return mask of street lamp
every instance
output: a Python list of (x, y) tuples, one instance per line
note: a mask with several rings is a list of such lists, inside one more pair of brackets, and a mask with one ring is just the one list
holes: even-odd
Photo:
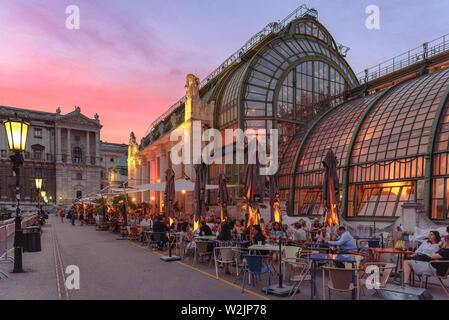
[(40, 216), (41, 212), (40, 197), (40, 191), (42, 187), (42, 178), (35, 178), (36, 187), (38, 195), (38, 213)]
[(5, 128), (9, 146), (9, 149), (14, 153), (10, 157), (13, 164), (13, 171), (16, 177), (16, 210), (15, 225), (14, 248), (14, 266), (13, 273), (19, 273), (23, 272), (22, 265), (23, 235), (23, 231), (21, 226), (20, 209), (19, 207), (20, 203), (20, 167), (24, 162), (22, 153), (25, 149), (26, 145), (29, 123), (22, 120), (18, 119), (16, 113), (15, 119), (3, 121), (3, 124)]

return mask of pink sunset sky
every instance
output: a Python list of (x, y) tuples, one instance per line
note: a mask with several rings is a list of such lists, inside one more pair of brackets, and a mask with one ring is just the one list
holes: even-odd
[[(293, 0), (172, 0), (168, 1), (140, 0), (95, 0), (2, 0), (0, 4), (0, 36), (2, 43), (0, 54), (0, 105), (54, 112), (59, 106), (63, 114), (71, 112), (77, 104), (86, 116), (92, 117), (98, 112), (103, 127), (101, 137), (103, 141), (127, 143), (130, 131), (134, 131), (138, 139), (142, 138), (151, 122), (185, 94), (183, 87), (186, 73), (193, 73), (202, 79), (269, 22), (283, 19), (301, 3)], [(334, 36), (337, 41), (351, 48), (347, 58), (356, 73), (396, 55), (449, 32), (447, 17), (449, 5), (446, 1), (437, 0), (421, 1), (409, 0), (406, 6), (392, 1), (339, 0), (333, 1), (303, 1), (318, 10), (320, 20)], [(381, 29), (372, 31), (365, 28), (365, 7), (371, 4), (377, 4), (381, 10)], [(80, 30), (69, 30), (65, 27), (66, 9), (70, 4), (80, 7)]]

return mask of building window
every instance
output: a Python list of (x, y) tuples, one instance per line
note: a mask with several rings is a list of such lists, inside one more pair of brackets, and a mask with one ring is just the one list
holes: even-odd
[(76, 191), (76, 198), (79, 199), (82, 197), (82, 191)]
[(46, 155), (47, 161), (52, 161), (52, 154), (48, 153)]
[(79, 142), (80, 140), (80, 136), (76, 135), (78, 136), (75, 136), (75, 141)]
[(81, 148), (77, 147), (76, 146), (73, 150), (73, 157), (72, 162), (75, 163), (82, 163), (82, 152)]
[(6, 150), (1, 150), (1, 157), (6, 157), (7, 153)]
[(34, 138), (42, 138), (42, 129), (38, 128), (35, 128), (34, 131)]
[(42, 169), (38, 168), (36, 168), (35, 171), (35, 178), (42, 178)]
[(76, 173), (76, 179), (78, 180), (82, 180), (82, 173)]
[(25, 152), (25, 159), (30, 159), (30, 152)]
[(109, 159), (111, 160), (109, 161), (114, 162), (114, 159), (112, 158)]
[(36, 160), (41, 160), (42, 151), (37, 149), (36, 148), (33, 152), (33, 159)]
[(100, 186), (100, 190), (103, 190), (104, 187), (102, 183)]
[(102, 170), (101, 172), (101, 178), (105, 177), (104, 176), (104, 172)]

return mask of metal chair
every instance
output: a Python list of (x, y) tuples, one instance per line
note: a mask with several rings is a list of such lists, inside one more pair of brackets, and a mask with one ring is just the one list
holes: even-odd
[(163, 232), (153, 232), (150, 238), (152, 239), (149, 244), (150, 248), (158, 248), (162, 245), (161, 244), (164, 234)]
[(358, 299), (360, 299), (360, 293), (365, 294), (364, 289), (367, 283), (367, 279), (364, 279), (364, 276), (367, 275), (366, 270), (371, 266), (377, 266), (379, 273), (379, 281), (375, 290), (382, 299), (383, 297), (379, 289), (385, 288), (391, 275), (392, 271), (396, 268), (396, 264), (392, 263), (380, 262), (372, 262), (363, 264), (363, 270), (359, 269), (360, 272), (361, 270), (361, 274), (358, 278)]
[[(290, 297), (291, 301), (293, 298), (300, 289), (301, 286), (304, 281), (312, 281), (311, 274), (311, 263), (310, 256), (312, 253), (312, 251), (308, 249), (303, 249), (299, 253), (297, 258), (295, 262), (290, 262), (292, 269), (292, 274), (289, 279), (292, 284), (292, 288), (289, 293)], [(316, 287), (316, 283), (310, 284), (315, 286), (315, 295), (317, 292)]]
[(287, 271), (290, 277), (292, 274), (291, 266), (290, 262), (296, 262), (300, 253), (303, 249), (301, 247), (291, 246), (284, 247), (282, 262), (284, 266), (284, 270), (288, 270)]
[(198, 263), (198, 257), (202, 258), (201, 259), (201, 263), (203, 263), (203, 259), (206, 255), (207, 256), (211, 257), (213, 253), (207, 250), (209, 242), (207, 241), (195, 241), (196, 244), (195, 249), (195, 255), (196, 263)]
[(227, 265), (231, 265), (234, 261), (234, 254), (233, 247), (215, 247), (214, 250), (214, 254), (215, 268), (217, 280), (219, 278), (218, 273), (218, 263), (221, 263)]
[[(446, 286), (443, 281), (447, 279), (449, 275), (449, 261), (445, 260), (435, 260), (429, 262), (429, 269), (431, 270), (432, 274), (438, 281), (440, 285), (446, 294), (449, 296), (449, 290)], [(438, 270), (438, 264), (441, 264), (440, 268), (443, 270)], [(446, 268), (445, 272), (440, 273), (437, 271), (444, 271), (444, 268)], [(422, 280), (421, 282), (421, 288), (422, 286)], [(433, 269), (436, 268), (437, 270)]]
[[(354, 285), (353, 280), (353, 276), (355, 269), (340, 268), (324, 266), (323, 269), (328, 272), (329, 276), (327, 284), (329, 300), (331, 300), (331, 292), (333, 291), (346, 292), (350, 292), (357, 288), (357, 285)], [(323, 296), (324, 298), (324, 291)]]
[(264, 274), (266, 273), (268, 274), (267, 279), (267, 283), (265, 292), (266, 296), (268, 293), (268, 289), (270, 285), (270, 278), (272, 263), (270, 259), (269, 268), (265, 267), (263, 263), (263, 259), (267, 256), (257, 255), (244, 255), (245, 261), (242, 288), (242, 294), (244, 291), (246, 276), (248, 272), (251, 276)]

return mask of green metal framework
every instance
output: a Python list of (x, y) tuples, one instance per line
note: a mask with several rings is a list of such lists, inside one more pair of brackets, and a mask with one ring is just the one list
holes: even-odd
[[(354, 214), (376, 213), (375, 219), (381, 221), (391, 221), (395, 216), (376, 216), (386, 214), (395, 214), (400, 204), (409, 201), (422, 201), (425, 205), (427, 212), (431, 212), (434, 191), (432, 187), (436, 182), (437, 174), (433, 172), (435, 157), (440, 154), (445, 156), (438, 166), (440, 177), (445, 178), (444, 183), (439, 179), (439, 188), (449, 192), (449, 129), (449, 87), (449, 69), (443, 70), (417, 77), (400, 83), (364, 99), (372, 99), (366, 103), (358, 104), (362, 111), (352, 129), (350, 141), (347, 146), (336, 151), (345, 160), (339, 167), (343, 171), (341, 212), (348, 218), (348, 204), (350, 200), (354, 211), (349, 218), (358, 220), (373, 219), (373, 217), (354, 216)], [(327, 134), (333, 135), (331, 121), (338, 113), (343, 114), (347, 106), (356, 102), (350, 101), (324, 113), (313, 123), (304, 136), (294, 138), (302, 140), (297, 151), (290, 176), (289, 195), (289, 214), (293, 213), (297, 190), (306, 189), (312, 191), (320, 187), (319, 183), (302, 185), (299, 175), (322, 175), (322, 170), (316, 170), (317, 159), (324, 155), (323, 142), (317, 144), (314, 140)], [(345, 126), (352, 121), (349, 116), (339, 125), (338, 115), (334, 121), (334, 126)], [(444, 211), (447, 215), (449, 201), (444, 195)], [(439, 130), (442, 122), (447, 128), (443, 133)], [(440, 143), (436, 153), (435, 143)], [(310, 168), (310, 158), (315, 165)], [(335, 142), (327, 147), (336, 147)], [(425, 173), (418, 168), (425, 168)]]

